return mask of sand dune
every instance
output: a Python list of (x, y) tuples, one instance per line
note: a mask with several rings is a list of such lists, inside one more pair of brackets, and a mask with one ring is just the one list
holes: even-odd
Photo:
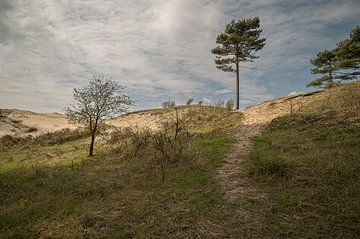
[(46, 113), (44, 114), (21, 110), (15, 109), (0, 109), (0, 136), (7, 135), (5, 134), (21, 136), (32, 135), (38, 135), (44, 133), (51, 132), (59, 130), (66, 128), (75, 128), (75, 126), (69, 123), (64, 115), (57, 113)]

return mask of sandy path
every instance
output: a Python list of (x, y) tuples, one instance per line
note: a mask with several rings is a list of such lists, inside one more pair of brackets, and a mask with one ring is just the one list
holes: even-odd
[(258, 124), (251, 125), (244, 125), (235, 135), (237, 141), (234, 145), (232, 149), (227, 155), (222, 166), (218, 169), (218, 177), (220, 184), (222, 192), (226, 199), (230, 201), (234, 201), (239, 198), (248, 196), (255, 192), (255, 191), (248, 181), (245, 173), (244, 166), (247, 156), (251, 149), (251, 138), (259, 134), (264, 125)]
[(236, 143), (235, 143), (230, 151), (225, 158), (223, 165), (218, 170), (218, 180), (219, 180), (222, 192), (225, 198), (231, 202), (235, 202), (239, 198), (259, 196), (257, 195), (255, 190), (248, 180), (244, 166), (246, 162), (248, 155), (252, 148), (251, 139), (255, 136), (260, 133), (263, 128), (275, 118), (289, 113), (289, 102), (285, 100), (279, 100), (276, 105), (271, 102), (266, 102), (262, 104), (254, 106), (244, 110), (238, 111), (244, 115), (243, 126), (235, 134)]

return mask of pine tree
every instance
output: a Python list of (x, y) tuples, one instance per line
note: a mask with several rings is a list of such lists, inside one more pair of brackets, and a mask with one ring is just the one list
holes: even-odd
[[(258, 17), (253, 17), (255, 18), (243, 19), (237, 21), (233, 20), (228, 24), (226, 26), (225, 31), (217, 36), (216, 42), (219, 46), (213, 49), (211, 53), (216, 54), (215, 63), (217, 66), (217, 68), (225, 72), (231, 72), (236, 73), (236, 109), (239, 109), (239, 72), (240, 62), (251, 62), (255, 59), (259, 57), (253, 54), (264, 47), (266, 39), (264, 38), (259, 38), (262, 31), (260, 28), (260, 21)], [(233, 65), (236, 65), (234, 70)]]
[(316, 74), (322, 74), (323, 76), (314, 80), (307, 85), (309, 86), (330, 87), (334, 85), (338, 84), (346, 80), (355, 80), (360, 78), (360, 26), (358, 26), (352, 30), (349, 38), (345, 40), (338, 43), (336, 48), (332, 50), (327, 50), (318, 53), (316, 58), (310, 61), (315, 67), (311, 69), (311, 73)]
[(337, 48), (335, 49), (335, 53), (338, 60), (339, 67), (346, 72), (340, 77), (344, 80), (358, 79), (360, 75), (360, 26), (358, 26), (351, 31), (349, 39), (347, 39), (337, 44)]
[(330, 87), (334, 85), (335, 83), (334, 79), (337, 79), (337, 75), (335, 75), (337, 69), (335, 57), (334, 50), (326, 50), (318, 53), (316, 58), (312, 59), (311, 62), (314, 66), (311, 70), (312, 75), (313, 74), (322, 74), (323, 76), (314, 80), (310, 82), (307, 86)]

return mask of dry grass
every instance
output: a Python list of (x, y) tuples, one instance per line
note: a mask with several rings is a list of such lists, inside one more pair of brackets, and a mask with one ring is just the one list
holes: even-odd
[(359, 105), (360, 99), (359, 84), (350, 84), (332, 89), (327, 100), (316, 100), (302, 109), (301, 113), (297, 113), (277, 118), (271, 122), (266, 131), (254, 139), (255, 149), (251, 155), (248, 166), (248, 171), (260, 193), (267, 195), (266, 199), (258, 200), (254, 206), (250, 208), (250, 214), (259, 215), (257, 223), (262, 225), (259, 234), (275, 238), (281, 237), (290, 238), (356, 238), (360, 233), (360, 200), (360, 179), (359, 175), (360, 167), (360, 110)]
[(161, 238), (191, 238), (195, 237), (216, 238), (227, 234), (227, 227), (220, 224), (226, 215), (222, 212), (222, 202), (219, 187), (214, 177), (217, 167), (221, 162), (222, 156), (230, 146), (232, 140), (229, 136), (218, 134), (213, 137), (192, 137), (183, 129), (175, 139), (172, 123), (163, 127), (171, 127), (157, 132), (147, 132), (135, 130), (114, 132), (108, 144), (100, 144), (96, 151), (97, 155), (90, 159), (85, 157), (89, 139), (71, 138), (65, 141), (48, 142), (46, 136), (43, 143), (34, 143), (18, 144), (4, 152), (0, 152), (0, 199), (1, 203), (0, 214), (0, 238)]

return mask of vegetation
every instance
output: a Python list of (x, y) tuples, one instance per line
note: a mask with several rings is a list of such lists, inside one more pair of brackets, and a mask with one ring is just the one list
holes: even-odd
[(303, 113), (299, 113), (275, 119), (262, 134), (254, 139), (255, 148), (251, 154), (248, 166), (248, 171), (258, 188), (259, 192), (267, 196), (262, 200), (258, 200), (255, 207), (251, 207), (251, 213), (266, 219), (257, 222), (263, 227), (261, 234), (272, 235), (269, 237), (316, 238), (356, 238), (360, 233), (360, 178), (359, 174), (360, 166), (360, 120), (360, 93), (353, 83), (340, 88), (332, 94), (332, 98), (325, 101), (321, 100), (304, 109)]
[(89, 136), (88, 132), (78, 129), (74, 130), (66, 129), (56, 131), (54, 132), (50, 132), (36, 136), (32, 136), (30, 135), (26, 137), (22, 137), (16, 136), (6, 135), (0, 138), (0, 149), (4, 151), (10, 150), (20, 145), (25, 145), (29, 146), (34, 145), (54, 145), (85, 138)]
[(231, 99), (227, 101), (226, 104), (226, 109), (231, 110), (233, 109), (234, 105), (234, 101)]
[(340, 42), (335, 50), (335, 52), (339, 62), (339, 67), (347, 71), (343, 74), (342, 79), (358, 79), (360, 73), (359, 68), (360, 70), (360, 26), (358, 26), (352, 30), (348, 39)]
[[(229, 113), (224, 108), (191, 106), (185, 115), (179, 108), (171, 109), (175, 117), (164, 123), (162, 129), (156, 132), (127, 129), (113, 131), (106, 141), (100, 141), (97, 155), (88, 159), (84, 156), (87, 146), (85, 138), (75, 138), (52, 144), (45, 143), (37, 144), (18, 144), (0, 153), (0, 199), (2, 206), (0, 213), (0, 234), (2, 238), (67, 238), (162, 237), (171, 238), (200, 236), (208, 238), (224, 235), (225, 229), (221, 226), (215, 226), (226, 219), (218, 183), (215, 178), (216, 170), (232, 142), (232, 138), (219, 130), (211, 135), (204, 130), (201, 135), (192, 133), (197, 122), (204, 127), (207, 121), (215, 121), (214, 117)], [(176, 111), (180, 125), (184, 125), (175, 137), (177, 128)], [(55, 139), (58, 133), (53, 133)]]
[(193, 98), (189, 98), (186, 103), (186, 105), (191, 105), (193, 101)]
[(174, 100), (169, 100), (164, 102), (163, 101), (162, 106), (165, 110), (166, 109), (175, 107), (175, 105), (176, 105)]
[(312, 74), (322, 74), (323, 76), (309, 83), (307, 86), (313, 86), (330, 87), (334, 86), (334, 80), (338, 77), (334, 74), (337, 68), (335, 64), (335, 55), (333, 50), (331, 51), (326, 50), (322, 52), (319, 52), (316, 58), (310, 61), (315, 66), (311, 71)]
[(321, 74), (322, 76), (310, 82), (307, 86), (316, 86), (326, 88), (331, 87), (344, 81), (349, 80), (357, 80), (360, 74), (359, 70), (360, 66), (360, 27), (358, 26), (351, 31), (349, 39), (347, 39), (338, 43), (336, 48), (331, 50), (327, 50), (318, 53), (316, 58), (310, 61), (314, 66), (314, 68), (310, 70), (312, 74)]
[[(217, 68), (223, 71), (228, 72), (236, 72), (236, 109), (239, 109), (239, 72), (240, 62), (250, 62), (259, 57), (253, 54), (260, 50), (264, 47), (266, 38), (259, 38), (262, 31), (260, 28), (260, 21), (258, 17), (253, 17), (255, 18), (243, 19), (237, 21), (233, 20), (226, 26), (225, 31), (217, 36), (216, 43), (220, 46), (218, 46), (212, 50), (212, 53), (216, 55), (215, 62)], [(233, 68), (233, 64), (235, 64), (235, 69)]]
[(93, 156), (93, 151), (95, 139), (96, 136), (104, 124), (104, 120), (118, 115), (127, 112), (131, 104), (132, 106), (132, 100), (127, 96), (122, 93), (123, 87), (115, 81), (108, 79), (102, 76), (96, 77), (89, 81), (90, 84), (80, 89), (74, 89), (74, 95), (75, 103), (71, 104), (65, 109), (67, 117), (74, 123), (82, 125), (87, 130), (91, 136), (91, 141), (89, 151), (89, 156)]

